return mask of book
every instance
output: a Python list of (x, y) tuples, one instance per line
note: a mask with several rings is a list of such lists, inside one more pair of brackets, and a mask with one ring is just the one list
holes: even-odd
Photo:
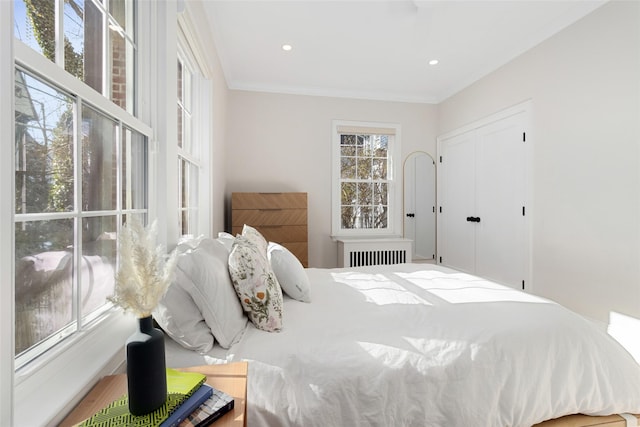
[(190, 415), (179, 424), (179, 427), (204, 427), (211, 424), (226, 413), (230, 411), (234, 408), (234, 398), (228, 394), (214, 388), (212, 396)]
[(199, 388), (174, 411), (159, 427), (176, 427), (182, 421), (197, 409), (213, 395), (213, 388), (206, 384), (202, 384)]
[(125, 394), (111, 403), (88, 419), (79, 424), (80, 427), (108, 427), (116, 425), (121, 426), (133, 426), (158, 427), (186, 400), (205, 383), (206, 377), (204, 374), (189, 372), (183, 372), (168, 368), (167, 371), (167, 398), (164, 404), (159, 408), (151, 413), (139, 416), (132, 415), (129, 411), (128, 404), (128, 396)]

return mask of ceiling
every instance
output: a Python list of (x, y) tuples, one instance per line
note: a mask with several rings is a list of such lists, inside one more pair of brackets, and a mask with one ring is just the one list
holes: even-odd
[[(412, 102), (439, 103), (604, 4), (608, 0), (503, 0), (499, 1), (427, 0), (327, 0), (319, 1), (297, 0), (278, 1), (270, 0), (202, 0), (211, 25), (225, 76), (230, 89)], [(293, 49), (287, 52), (282, 49), (282, 44), (290, 44)], [(433, 58), (440, 62), (436, 65), (428, 65)]]

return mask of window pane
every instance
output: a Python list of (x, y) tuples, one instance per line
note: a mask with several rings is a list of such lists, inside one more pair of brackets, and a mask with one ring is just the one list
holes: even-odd
[(124, 209), (147, 209), (147, 204), (146, 186), (147, 180), (147, 138), (143, 135), (135, 131), (125, 128), (123, 140), (122, 183), (122, 205)]
[(178, 133), (177, 137), (178, 143), (178, 147), (184, 147), (183, 138), (184, 140), (183, 119), (183, 110), (180, 104), (178, 104), (177, 109), (177, 117)]
[(373, 185), (374, 189), (374, 199), (373, 204), (378, 205), (388, 205), (388, 183), (376, 183)]
[(177, 67), (177, 82), (178, 98), (179, 104), (182, 104), (184, 100), (183, 99), (183, 68), (182, 63), (178, 58)]
[(132, 35), (133, 25), (133, 4), (131, 1), (123, 0), (110, 0), (109, 5), (109, 14), (126, 33)]
[(84, 45), (85, 39), (84, 2), (80, 1), (64, 2), (64, 29), (65, 45), (64, 54), (65, 70), (84, 82)]
[(355, 179), (356, 175), (356, 157), (343, 157), (341, 160), (341, 179)]
[(198, 154), (194, 148), (194, 144), (192, 144), (192, 122), (191, 115), (185, 111), (183, 118), (183, 149), (189, 153), (193, 156), (197, 156)]
[(181, 158), (180, 163), (180, 176), (181, 180), (180, 197), (180, 228), (182, 235), (195, 234), (197, 229), (198, 181), (199, 168), (195, 165)]
[(51, 61), (55, 61), (55, 0), (40, 0), (25, 2), (25, 0), (14, 0), (14, 33), (16, 38), (20, 40)]
[(357, 192), (356, 183), (352, 182), (343, 182), (341, 185), (341, 203), (343, 206), (352, 205), (356, 204)]
[(356, 228), (362, 229), (366, 229), (373, 228), (373, 210), (371, 206), (363, 206), (358, 208), (358, 212), (356, 220)]
[(361, 157), (368, 157), (372, 155), (372, 139), (376, 136), (372, 135), (358, 135), (357, 155)]
[(15, 223), (15, 323), (16, 327), (15, 338), (16, 355), (43, 340), (68, 324), (72, 321), (73, 269), (73, 241), (74, 231), (72, 219), (61, 220), (22, 222)]
[(372, 158), (360, 158), (359, 156), (357, 164), (357, 179), (363, 179), (368, 180), (372, 178)]
[(80, 278), (81, 300), (82, 304), (81, 311), (84, 316), (107, 303), (107, 297), (113, 295), (116, 259), (116, 245), (117, 219), (115, 215), (106, 217), (94, 217), (82, 219), (82, 256), (79, 274)]
[(356, 217), (355, 212), (355, 208), (351, 206), (345, 207), (344, 205), (341, 209), (341, 227), (344, 229), (351, 229), (355, 228), (355, 219)]
[(370, 183), (358, 183), (357, 188), (358, 186), (358, 191), (357, 204), (362, 205), (371, 205), (373, 202), (373, 185)]
[(117, 29), (111, 27), (109, 32), (111, 51), (109, 56), (111, 69), (111, 99), (114, 103), (130, 113), (134, 114), (134, 88), (133, 83), (134, 73), (134, 49), (130, 41), (126, 39)]
[(372, 161), (372, 178), (375, 180), (387, 180), (387, 159), (375, 159), (375, 157)]
[(186, 111), (190, 113), (192, 112), (192, 81), (193, 73), (188, 67), (183, 64), (183, 105)]
[(82, 163), (82, 211), (109, 210), (116, 209), (116, 178), (117, 168), (116, 141), (117, 123), (89, 107), (84, 106), (82, 113)]
[(15, 189), (16, 213), (49, 212), (71, 211), (73, 207), (73, 157), (74, 106), (72, 98), (24, 72), (15, 71)]
[(80, 0), (71, 2), (65, 1), (64, 11), (65, 63), (65, 70), (77, 77), (98, 92), (103, 94), (103, 12), (89, 0)]
[(388, 144), (389, 136), (385, 135), (375, 135), (372, 144), (372, 156), (386, 158), (388, 157)]
[(387, 207), (377, 206), (375, 209), (375, 221), (373, 225), (373, 228), (377, 228), (379, 229), (383, 228), (387, 228), (388, 224), (387, 217), (387, 212), (388, 208)]

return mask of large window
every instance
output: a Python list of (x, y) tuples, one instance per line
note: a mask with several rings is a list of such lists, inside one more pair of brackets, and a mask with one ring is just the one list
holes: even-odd
[(393, 162), (398, 160), (399, 125), (355, 122), (334, 121), (333, 155), (333, 236), (366, 236), (389, 235), (395, 233), (396, 210), (400, 207), (396, 197), (398, 193), (395, 176), (396, 168)]
[(147, 185), (149, 128), (135, 118), (135, 0), (16, 0), (14, 10), (16, 46), (15, 53), (15, 222), (15, 344), (16, 366), (20, 367), (69, 336), (84, 329), (109, 308), (106, 297), (112, 295), (117, 258), (116, 235), (121, 226), (131, 214), (146, 217), (148, 210), (148, 190)]

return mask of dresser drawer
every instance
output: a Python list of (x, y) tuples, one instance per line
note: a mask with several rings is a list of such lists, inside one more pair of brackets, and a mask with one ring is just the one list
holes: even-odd
[(232, 209), (236, 210), (253, 209), (307, 209), (307, 193), (300, 192), (274, 193), (247, 193), (242, 192), (238, 193), (232, 193)]
[(307, 209), (286, 209), (276, 208), (274, 209), (242, 209), (234, 210), (232, 220), (232, 227), (241, 227), (245, 224), (256, 226), (303, 225), (307, 225)]

